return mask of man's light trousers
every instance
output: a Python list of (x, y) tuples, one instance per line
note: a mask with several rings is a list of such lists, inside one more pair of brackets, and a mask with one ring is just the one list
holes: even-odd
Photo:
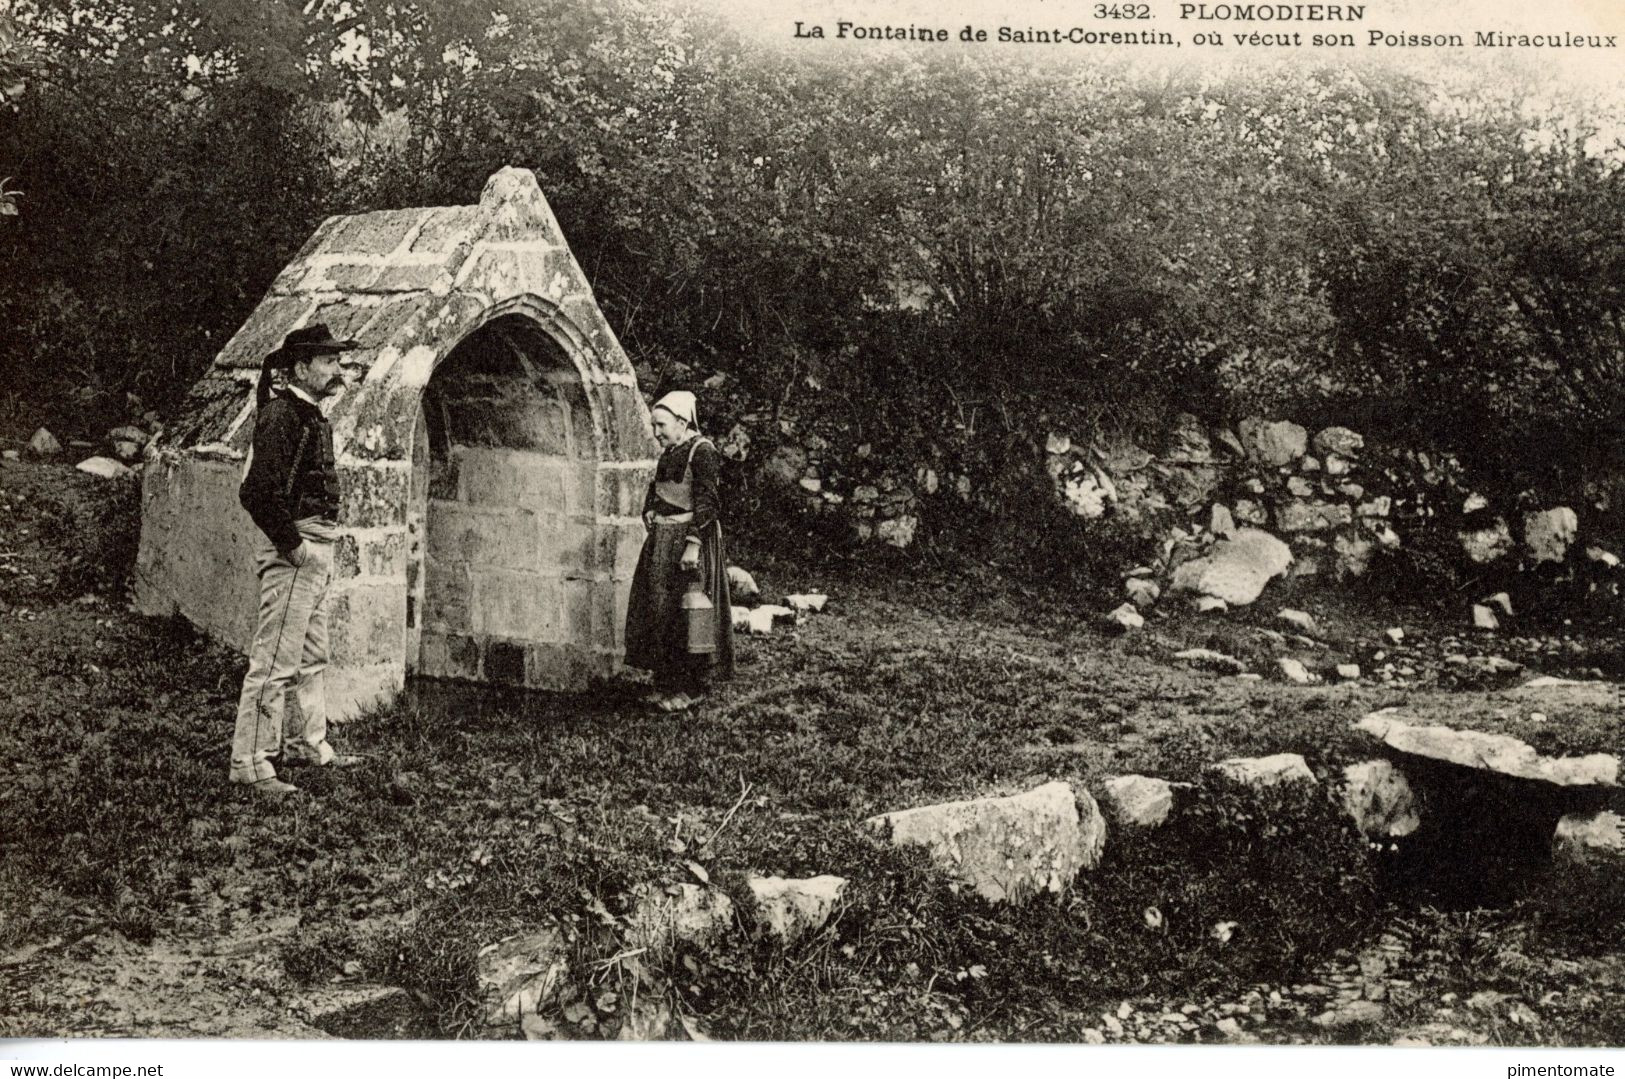
[[(281, 753), (317, 764), (326, 764), (335, 754), (327, 740), (327, 711), (324, 681), (329, 658), (329, 645), (326, 604), (334, 573), (333, 529), (314, 521), (299, 521), (307, 557), (303, 565), (295, 567), (262, 536), (255, 558), (260, 584), (260, 605), (248, 670), (241, 692), (232, 747), (230, 779), (245, 784), (276, 776), (273, 760)], [(294, 692), (300, 720), (284, 730), (285, 698), (290, 687)]]

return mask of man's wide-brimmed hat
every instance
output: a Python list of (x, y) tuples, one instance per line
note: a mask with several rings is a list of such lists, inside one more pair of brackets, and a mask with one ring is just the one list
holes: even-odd
[(317, 323), (290, 332), (285, 337), (281, 346), (266, 357), (264, 363), (265, 367), (290, 367), (300, 360), (323, 354), (332, 354), (353, 350), (358, 347), (357, 341), (336, 339), (327, 324)]

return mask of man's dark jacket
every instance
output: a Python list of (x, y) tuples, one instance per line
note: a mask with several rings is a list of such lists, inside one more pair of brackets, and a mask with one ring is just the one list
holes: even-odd
[(240, 488), (240, 502), (278, 550), (285, 553), (297, 547), (301, 540), (294, 521), (312, 516), (336, 522), (339, 505), (339, 489), (331, 426), (316, 405), (292, 394), (274, 396), (256, 415), (251, 466)]

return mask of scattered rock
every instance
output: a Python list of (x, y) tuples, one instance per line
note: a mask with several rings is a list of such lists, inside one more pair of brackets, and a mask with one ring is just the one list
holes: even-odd
[(1356, 509), (1357, 516), (1364, 518), (1381, 518), (1389, 516), (1392, 510), (1392, 500), (1390, 496), (1383, 495), (1360, 504)]
[(1104, 800), (1117, 824), (1123, 826), (1146, 828), (1159, 826), (1165, 822), (1172, 808), (1172, 787), (1166, 780), (1139, 775), (1109, 777), (1104, 783)]
[(568, 969), (566, 945), (563, 936), (555, 926), (534, 932), (515, 935), (482, 949), (477, 958), (476, 977), (481, 998), (486, 1002), (485, 1022), (490, 1025), (511, 1023), (547, 1007), (560, 987)]
[(763, 463), (761, 471), (764, 476), (783, 487), (789, 487), (797, 484), (804, 475), (809, 463), (808, 454), (798, 446), (786, 443), (776, 448)]
[(1481, 601), (1483, 605), (1499, 607), (1505, 615), (1509, 617), (1513, 615), (1512, 605), (1509, 594), (1505, 592), (1499, 592)]
[(828, 600), (827, 594), (797, 594), (786, 596), (784, 606), (799, 614), (810, 612), (822, 612)]
[(1228, 674), (1239, 674), (1245, 670), (1245, 665), (1234, 657), (1208, 649), (1194, 648), (1176, 652), (1173, 658), (1191, 663), (1202, 668)]
[(1064, 433), (1051, 432), (1047, 437), (1046, 444), (1046, 453), (1053, 455), (1062, 455), (1070, 453), (1072, 446), (1071, 437)]
[(881, 541), (898, 548), (905, 548), (911, 544), (917, 527), (917, 520), (913, 515), (905, 515), (882, 521), (875, 528), (875, 534)]
[(1295, 627), (1304, 634), (1315, 635), (1319, 632), (1318, 627), (1313, 617), (1306, 612), (1287, 608), (1283, 608), (1278, 612), (1277, 620)]
[(1343, 805), (1361, 832), (1370, 840), (1408, 836), (1417, 830), (1421, 822), (1419, 804), (1407, 779), (1390, 761), (1373, 760), (1347, 766), (1344, 771)]
[(752, 913), (759, 931), (788, 943), (824, 927), (849, 882), (844, 878), (832, 875), (821, 875), (804, 879), (750, 876), (745, 880), (756, 902)]
[(1209, 765), (1210, 770), (1234, 782), (1259, 789), (1285, 784), (1316, 783), (1315, 778), (1301, 754), (1282, 753), (1256, 758), (1231, 758)]
[(1124, 603), (1106, 615), (1107, 623), (1125, 632), (1144, 628), (1145, 621), (1133, 603)]
[(62, 453), (63, 448), (61, 444), (51, 432), (42, 426), (33, 435), (28, 444), (28, 449), (34, 457), (45, 458), (54, 457)]
[(1142, 577), (1132, 577), (1124, 584), (1130, 602), (1137, 607), (1144, 608), (1153, 605), (1160, 596), (1161, 592), (1160, 586), (1154, 579)]
[(14, 449), (7, 449), (0, 452), (0, 459), (7, 461), (16, 461), (20, 460), (20, 452)]
[(864, 823), (895, 845), (924, 845), (941, 868), (968, 884), (987, 902), (1021, 902), (1041, 892), (1062, 893), (1070, 887), (1079, 870), (1097, 865), (1105, 843), (1105, 821), (1092, 797), (1085, 792), (1075, 794), (1069, 783), (1052, 782), (1020, 795), (976, 799), (903, 810), (871, 818)]
[(735, 605), (748, 605), (756, 601), (760, 595), (760, 590), (754, 578), (749, 572), (738, 566), (728, 566), (726, 570), (731, 603)]
[(1239, 425), (1240, 439), (1250, 457), (1270, 467), (1279, 467), (1290, 463), (1303, 456), (1308, 446), (1308, 438), (1306, 429), (1287, 421), (1268, 421), (1254, 417), (1243, 420)]
[(1236, 531), (1236, 523), (1229, 509), (1222, 504), (1216, 502), (1210, 510), (1209, 529), (1215, 536), (1224, 539), (1232, 538)]
[(1625, 818), (1614, 812), (1605, 810), (1596, 812), (1567, 814), (1559, 820), (1555, 831), (1554, 842), (1557, 849), (1582, 856), (1599, 854), (1606, 855), (1625, 855)]
[(1231, 606), (1245, 606), (1256, 599), (1270, 580), (1285, 573), (1292, 561), (1291, 551), (1281, 540), (1261, 530), (1245, 528), (1238, 530), (1232, 538), (1218, 541), (1205, 556), (1184, 563), (1176, 569), (1170, 588), (1173, 593), (1188, 592), (1221, 599)]
[(626, 939), (628, 948), (647, 948), (654, 952), (666, 954), (678, 943), (702, 948), (727, 931), (733, 920), (734, 906), (726, 894), (708, 887), (690, 883), (663, 886), (646, 884), (635, 887), (633, 910), (628, 919)]
[(1393, 627), (1384, 631), (1384, 637), (1392, 644), (1397, 646), (1403, 642), (1405, 635), (1403, 628), (1397, 627)]
[(1345, 427), (1333, 426), (1321, 430), (1314, 436), (1313, 445), (1317, 453), (1323, 456), (1335, 454), (1350, 458), (1357, 457), (1364, 446), (1363, 436)]
[(1316, 1025), (1333, 1029), (1380, 1022), (1386, 1014), (1385, 1008), (1379, 1003), (1367, 1000), (1356, 1000), (1343, 1003), (1314, 1017), (1313, 1021)]
[(129, 467), (118, 461), (111, 458), (100, 456), (95, 456), (79, 462), (76, 468), (91, 475), (106, 479), (115, 479), (130, 475), (132, 471)]
[(1476, 603), (1472, 608), (1472, 617), (1474, 628), (1488, 630), (1495, 630), (1499, 628), (1499, 622), (1494, 613), (1489, 607)]
[(1599, 562), (1610, 569), (1618, 567), (1621, 562), (1620, 558), (1607, 550), (1596, 546), (1588, 546), (1585, 552), (1588, 560)]
[(1199, 418), (1189, 413), (1179, 413), (1161, 457), (1164, 462), (1180, 464), (1211, 464), (1215, 462), (1211, 441), (1204, 426)]
[(1491, 525), (1482, 528), (1457, 532), (1457, 538), (1464, 552), (1473, 563), (1481, 565), (1494, 561), (1508, 554), (1513, 549), (1513, 541), (1505, 519), (1497, 517)]
[(1309, 498), (1314, 492), (1314, 488), (1309, 481), (1297, 475), (1288, 477), (1287, 486), (1289, 493), (1298, 498)]
[(743, 630), (752, 635), (770, 635), (777, 624), (783, 620), (794, 626), (796, 619), (796, 612), (789, 607), (778, 605), (765, 604), (754, 608), (731, 607), (733, 628), (737, 631)]
[(1336, 666), (1335, 671), (1338, 676), (1346, 680), (1358, 680), (1361, 676), (1361, 669), (1359, 665), (1350, 663), (1351, 664), (1340, 664)]
[(1284, 677), (1290, 682), (1301, 685), (1311, 684), (1315, 679), (1302, 662), (1294, 658), (1282, 657), (1277, 660), (1277, 665)]
[(1284, 532), (1317, 532), (1350, 524), (1353, 520), (1353, 510), (1345, 503), (1299, 500), (1280, 504), (1276, 508), (1275, 520), (1278, 528)]
[(1526, 514), (1524, 518), (1524, 539), (1526, 548), (1535, 562), (1562, 562), (1577, 534), (1578, 525), (1577, 514), (1567, 506)]
[(1195, 608), (1198, 613), (1224, 612), (1228, 610), (1228, 606), (1223, 599), (1212, 596), (1201, 596), (1195, 602)]

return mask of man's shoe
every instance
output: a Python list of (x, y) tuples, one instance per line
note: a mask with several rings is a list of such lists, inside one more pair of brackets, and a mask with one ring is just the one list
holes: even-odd
[(249, 789), (257, 796), (273, 798), (281, 798), (297, 792), (298, 788), (275, 777), (269, 777), (249, 784)]
[(365, 760), (364, 756), (348, 754), (336, 754), (324, 767), (339, 769), (351, 768), (361, 765)]

